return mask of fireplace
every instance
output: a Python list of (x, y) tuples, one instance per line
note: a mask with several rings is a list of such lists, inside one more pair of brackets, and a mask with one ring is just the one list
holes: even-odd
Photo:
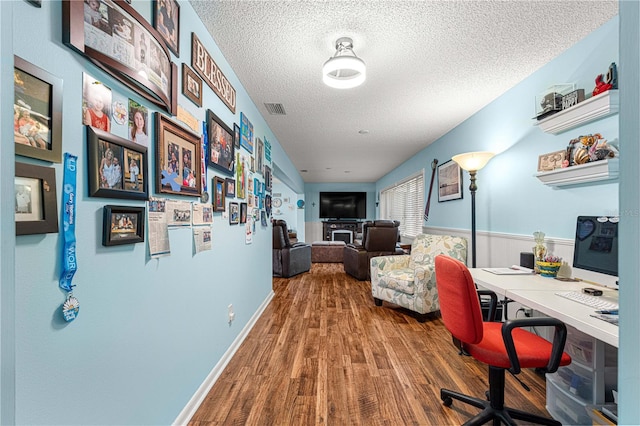
[(348, 230), (333, 230), (331, 233), (331, 237), (332, 241), (343, 241), (347, 244), (353, 243), (353, 232)]

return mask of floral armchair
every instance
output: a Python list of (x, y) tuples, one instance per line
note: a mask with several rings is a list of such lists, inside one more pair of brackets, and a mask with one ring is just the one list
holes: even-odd
[(435, 277), (435, 257), (440, 254), (444, 254), (466, 263), (467, 249), (467, 240), (461, 237), (444, 235), (418, 234), (412, 243), (410, 255), (372, 257), (370, 261), (372, 293), (376, 305), (381, 306), (383, 301), (390, 302), (420, 314), (419, 321), (425, 320), (424, 314), (440, 310)]

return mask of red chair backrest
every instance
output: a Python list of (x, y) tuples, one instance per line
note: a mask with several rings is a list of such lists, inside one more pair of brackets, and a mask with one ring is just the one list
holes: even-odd
[(442, 318), (445, 325), (452, 335), (463, 342), (472, 344), (479, 343), (483, 337), (483, 319), (479, 300), (473, 279), (468, 269), (462, 262), (445, 255), (438, 255), (435, 259), (436, 282)]

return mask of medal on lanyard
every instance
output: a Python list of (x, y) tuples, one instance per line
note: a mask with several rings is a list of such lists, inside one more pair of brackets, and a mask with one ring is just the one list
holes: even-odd
[(64, 159), (63, 184), (63, 240), (64, 238), (62, 261), (62, 271), (59, 282), (59, 286), (67, 292), (67, 297), (62, 306), (62, 311), (65, 321), (69, 322), (74, 320), (77, 316), (79, 312), (79, 304), (77, 299), (73, 295), (72, 291), (75, 286), (71, 283), (77, 268), (75, 227), (76, 221), (76, 178), (77, 156), (65, 152)]

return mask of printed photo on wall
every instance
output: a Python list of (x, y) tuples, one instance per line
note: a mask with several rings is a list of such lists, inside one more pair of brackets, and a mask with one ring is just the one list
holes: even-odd
[(112, 103), (112, 96), (111, 89), (87, 74), (83, 72), (83, 99), (82, 103), (83, 119), (83, 124), (88, 125), (103, 131), (110, 132), (111, 124), (109, 118), (111, 114), (110, 108)]
[(137, 103), (136, 101), (129, 99), (128, 114), (128, 124), (129, 130), (128, 135), (130, 140), (141, 145), (148, 146), (148, 135), (149, 129), (148, 120), (149, 116), (147, 108)]

